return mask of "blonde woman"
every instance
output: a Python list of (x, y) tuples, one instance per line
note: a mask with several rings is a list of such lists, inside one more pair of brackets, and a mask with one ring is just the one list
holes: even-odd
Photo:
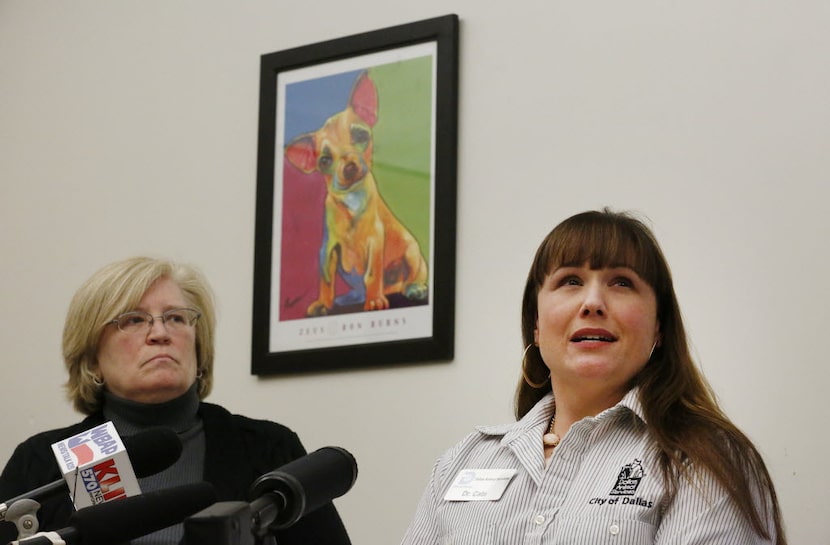
[[(112, 420), (121, 436), (129, 436), (153, 425), (171, 427), (183, 442), (181, 458), (166, 471), (138, 480), (143, 492), (206, 480), (215, 486), (219, 501), (247, 501), (250, 486), (258, 477), (307, 453), (296, 433), (277, 423), (235, 415), (220, 406), (203, 401), (211, 391), (213, 380), (215, 312), (211, 289), (202, 275), (190, 266), (147, 257), (136, 257), (108, 265), (97, 272), (76, 292), (67, 314), (63, 338), (63, 356), (68, 373), (67, 392), (76, 410), (87, 417), (76, 425), (37, 434), (19, 445), (0, 477), (0, 498), (12, 497), (61, 478), (49, 445), (101, 423)], [(328, 504), (287, 529), (273, 532), (279, 545), (318, 543), (349, 544), (349, 539), (334, 505)], [(42, 530), (63, 528), (74, 507), (67, 496), (47, 501), (38, 512)], [(173, 545), (180, 542), (184, 532), (181, 524), (142, 537), (132, 543)], [(0, 541), (6, 543), (16, 538), (13, 527), (4, 529)]]

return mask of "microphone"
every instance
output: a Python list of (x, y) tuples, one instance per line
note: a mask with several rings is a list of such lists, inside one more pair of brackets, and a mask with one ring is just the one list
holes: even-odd
[(52, 532), (45, 532), (13, 542), (9, 545), (51, 545), (62, 542), (68, 545), (109, 545), (128, 541), (181, 522), (187, 517), (207, 507), (216, 501), (216, 493), (212, 485), (206, 482), (198, 482), (123, 498), (116, 501), (102, 503), (80, 509), (71, 515), (68, 527)]
[[(182, 444), (176, 433), (172, 429), (161, 427), (154, 427), (123, 439), (124, 446), (134, 470), (136, 477), (146, 477), (157, 473), (172, 465), (181, 456)], [(66, 480), (62, 478), (53, 482), (7, 500), (0, 504), (0, 521), (4, 520), (6, 512), (11, 505), (20, 499), (30, 499), (41, 503), (45, 500), (68, 491), (68, 486)]]
[(260, 531), (266, 528), (279, 529), (291, 526), (304, 516), (347, 492), (355, 482), (358, 470), (355, 458), (345, 449), (338, 447), (324, 447), (261, 476), (253, 483), (248, 496), (255, 499), (250, 503), (254, 516), (254, 523)]

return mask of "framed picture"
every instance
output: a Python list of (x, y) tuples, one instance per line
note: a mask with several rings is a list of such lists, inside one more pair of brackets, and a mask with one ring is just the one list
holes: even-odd
[(458, 16), (449, 15), (263, 55), (261, 61), (259, 137), (256, 206), (252, 350), (252, 374), (263, 375), (447, 360), (453, 359), (454, 335), (458, 45)]

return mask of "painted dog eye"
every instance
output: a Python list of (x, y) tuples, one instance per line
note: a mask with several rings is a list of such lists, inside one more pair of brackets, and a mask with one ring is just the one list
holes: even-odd
[(321, 155), (318, 161), (318, 167), (321, 171), (325, 171), (331, 168), (333, 161), (332, 157), (329, 155)]
[(370, 141), (370, 135), (369, 131), (362, 127), (351, 127), (351, 137), (353, 144), (357, 145), (366, 144)]

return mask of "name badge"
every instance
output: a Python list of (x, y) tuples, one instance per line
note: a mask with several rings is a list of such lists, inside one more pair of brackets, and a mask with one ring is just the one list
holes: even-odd
[(518, 471), (514, 469), (463, 469), (458, 474), (444, 497), (445, 501), (494, 501), (500, 499), (509, 483)]

